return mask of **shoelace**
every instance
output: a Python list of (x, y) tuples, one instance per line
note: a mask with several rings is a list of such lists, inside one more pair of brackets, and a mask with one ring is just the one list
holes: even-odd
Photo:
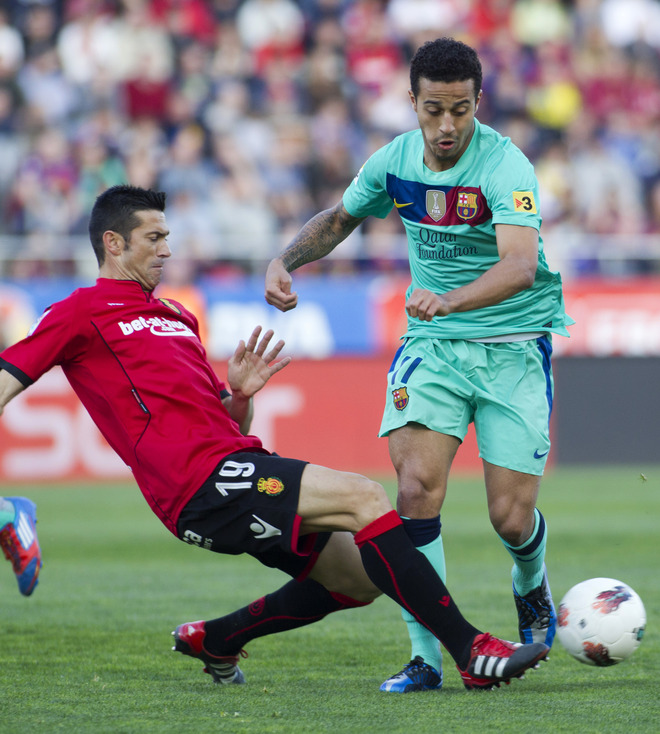
[(523, 618), (523, 623), (528, 626), (538, 620), (541, 626), (548, 624), (551, 617), (551, 610), (548, 604), (544, 601), (541, 591), (537, 593), (533, 592), (525, 597), (516, 600), (520, 614)]
[[(226, 659), (216, 663), (214, 662), (211, 664), (218, 665), (237, 665), (240, 658), (246, 659), (249, 656), (246, 650), (242, 649), (235, 655), (212, 656), (210, 652), (206, 654), (210, 656), (216, 658), (221, 657)], [(229, 659), (235, 660), (233, 663), (226, 661)]]
[(426, 667), (429, 667), (424, 663), (414, 663), (410, 662), (407, 666), (406, 665), (403, 672), (408, 673), (420, 673), (425, 671)]
[(408, 664), (404, 666), (403, 670), (399, 672), (390, 678), (398, 678), (406, 675), (420, 673), (431, 672), (427, 670), (431, 667), (422, 660), (417, 658), (412, 660)]

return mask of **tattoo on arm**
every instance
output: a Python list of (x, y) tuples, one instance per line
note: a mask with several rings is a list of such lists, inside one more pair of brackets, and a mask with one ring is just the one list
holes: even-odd
[(354, 217), (348, 213), (340, 202), (336, 207), (321, 212), (308, 221), (301, 229), (286, 249), (281, 253), (280, 257), (287, 271), (290, 272), (305, 264), (321, 259), (327, 255), (355, 229), (365, 219)]

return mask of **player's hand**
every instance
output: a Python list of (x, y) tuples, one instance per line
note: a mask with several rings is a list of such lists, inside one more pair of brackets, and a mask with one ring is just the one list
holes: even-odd
[(434, 316), (445, 316), (450, 313), (450, 309), (446, 300), (442, 295), (434, 293), (425, 289), (415, 289), (411, 294), (406, 303), (406, 311), (410, 317), (418, 319), (422, 321), (431, 321)]
[(274, 334), (273, 330), (267, 330), (259, 341), (262, 326), (256, 326), (246, 343), (242, 339), (228, 363), (228, 383), (234, 396), (239, 393), (245, 397), (250, 398), (264, 386), (271, 377), (290, 363), (291, 357), (287, 356), (275, 362), (284, 345), (284, 341), (280, 340), (269, 350), (269, 345)]
[(292, 283), (292, 277), (286, 269), (279, 258), (275, 258), (270, 263), (267, 270), (265, 278), (265, 298), (268, 303), (285, 312), (296, 307), (298, 299), (297, 293), (291, 291)]

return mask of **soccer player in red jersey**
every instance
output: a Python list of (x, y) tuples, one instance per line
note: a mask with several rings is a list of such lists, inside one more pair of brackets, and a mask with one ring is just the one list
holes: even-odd
[(200, 339), (196, 317), (181, 305), (154, 295), (170, 252), (164, 193), (128, 186), (114, 186), (98, 196), (89, 223), (90, 238), (100, 267), (96, 285), (78, 290), (47, 309), (26, 338), (0, 353), (0, 409), (54, 365), (60, 365), (70, 384), (109, 443), (130, 468), (148, 504), (170, 531), (182, 540), (219, 553), (250, 554), (268, 566), (282, 569), (293, 580), (244, 608), (214, 620), (184, 623), (174, 631), (175, 650), (199, 659), (218, 683), (241, 683), (245, 680), (237, 662), (245, 644), (254, 638), (306, 625), (335, 611), (368, 604), (382, 592), (406, 609), (441, 641), (456, 662), (466, 688), (488, 688), (518, 676), (547, 656), (548, 647), (541, 643), (522, 645), (505, 642), (475, 628), (462, 616), (450, 594), (426, 558), (411, 543), (382, 486), (365, 477), (271, 454), (249, 430), (253, 397), (291, 358), (279, 358), (283, 341), (271, 346), (273, 333), (257, 327), (229, 360), (226, 384), (214, 374)]

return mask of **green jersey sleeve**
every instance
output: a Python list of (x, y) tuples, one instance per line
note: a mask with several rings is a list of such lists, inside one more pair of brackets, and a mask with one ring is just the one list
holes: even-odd
[(519, 149), (514, 146), (509, 139), (503, 139), (500, 146), (494, 149), (489, 157), (487, 168), (492, 172), (484, 178), (484, 191), (492, 213), (492, 224), (506, 224), (532, 227), (540, 231), (542, 219), (539, 212), (539, 203), (538, 182), (532, 165)]
[(377, 151), (366, 161), (344, 193), (343, 198), (344, 207), (352, 216), (361, 218), (371, 216), (383, 219), (387, 216), (393, 207), (393, 202), (388, 193), (386, 187), (387, 160), (389, 145), (387, 145)]

